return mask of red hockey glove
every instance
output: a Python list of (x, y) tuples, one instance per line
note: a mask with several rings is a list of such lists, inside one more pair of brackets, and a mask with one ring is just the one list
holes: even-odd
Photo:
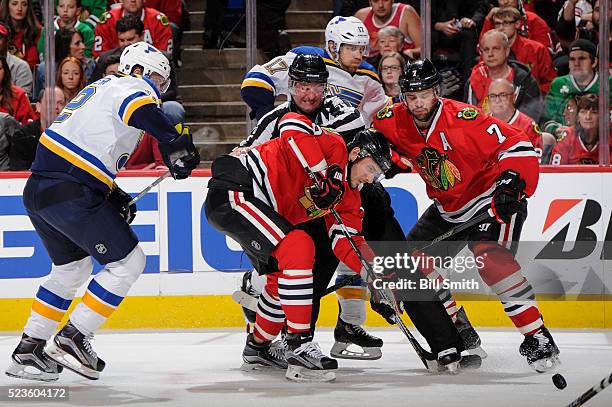
[(327, 169), (327, 176), (320, 181), (320, 186), (313, 185), (309, 188), (312, 199), (315, 205), (320, 209), (329, 209), (336, 205), (342, 198), (344, 191), (344, 172), (339, 166), (334, 164)]
[(512, 170), (505, 170), (496, 181), (496, 188), (494, 192), (491, 207), (497, 221), (501, 224), (509, 223), (513, 215), (524, 210), (523, 204), (521, 202), (523, 191), (526, 185), (524, 180), (520, 179), (520, 174)]

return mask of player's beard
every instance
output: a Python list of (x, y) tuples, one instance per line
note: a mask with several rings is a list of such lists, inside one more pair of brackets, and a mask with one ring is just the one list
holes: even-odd
[(434, 114), (439, 106), (439, 101), (436, 101), (430, 108), (424, 107), (415, 111), (409, 109), (410, 114), (414, 117), (416, 125), (420, 128), (428, 128), (432, 122)]

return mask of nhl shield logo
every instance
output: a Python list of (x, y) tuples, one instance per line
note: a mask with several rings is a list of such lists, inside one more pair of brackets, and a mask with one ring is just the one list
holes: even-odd
[(101, 243), (97, 244), (96, 244), (95, 248), (98, 253), (101, 254), (105, 254), (107, 253), (107, 249), (105, 245)]
[(260, 249), (261, 251), (261, 246), (257, 241), (253, 240), (251, 243), (251, 245), (254, 249), (259, 251)]

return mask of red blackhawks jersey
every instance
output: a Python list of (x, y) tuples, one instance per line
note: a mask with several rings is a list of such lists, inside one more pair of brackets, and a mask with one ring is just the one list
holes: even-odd
[[(593, 148), (589, 150), (578, 135), (575, 127), (570, 127), (564, 132), (564, 136), (554, 147), (551, 154), (551, 164), (555, 165), (576, 164), (599, 164), (599, 144), (596, 144)], [(612, 153), (612, 144), (609, 149)]]
[(503, 171), (510, 169), (517, 171), (526, 182), (525, 194), (530, 197), (536, 189), (539, 175), (538, 160), (533, 147), (525, 133), (497, 119), (487, 115), (476, 107), (452, 100), (440, 98), (430, 129), (424, 134), (417, 128), (412, 117), (404, 104), (397, 104), (383, 109), (377, 113), (372, 126), (383, 132), (398, 153), (408, 158), (426, 183), (427, 194), (435, 203), (443, 218), (451, 222), (465, 222), (481, 209), (490, 205), (496, 180)]
[(345, 142), (338, 133), (322, 129), (303, 115), (291, 112), (283, 116), (278, 122), (279, 136), (239, 156), (240, 160), (253, 176), (254, 195), (274, 208), (277, 212), (294, 225), (324, 216), (334, 252), (338, 258), (355, 272), (359, 272), (361, 268), (359, 260), (351, 248), (340, 228), (329, 211), (316, 208), (307, 189), (314, 184), (299, 160), (292, 143), (293, 141), (314, 173), (324, 177), (327, 167), (335, 164), (344, 169), (344, 177), (345, 191), (341, 201), (335, 208), (348, 230), (354, 237), (355, 242), (367, 259), (371, 258), (371, 251), (360, 234), (363, 214), (359, 189), (352, 189), (346, 179), (348, 158)]
[(516, 109), (514, 113), (508, 122), (510, 125), (525, 132), (528, 137), (533, 145), (536, 153), (539, 159), (541, 159), (543, 145), (540, 126), (536, 122), (527, 115), (523, 113)]
[[(144, 7), (141, 16), (144, 26), (144, 41), (154, 46), (161, 51), (172, 52), (172, 34), (168, 18), (162, 13), (152, 8)], [(95, 29), (95, 35), (93, 51), (93, 56), (98, 57), (101, 53), (119, 47), (117, 33), (115, 27), (116, 23), (124, 14), (124, 10), (122, 6), (103, 13)]]

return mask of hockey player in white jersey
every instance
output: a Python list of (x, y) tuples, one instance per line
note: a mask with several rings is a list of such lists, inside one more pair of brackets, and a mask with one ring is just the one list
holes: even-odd
[[(15, 377), (44, 381), (57, 380), (63, 366), (91, 380), (97, 380), (106, 363), (94, 352), (90, 341), (94, 333), (119, 305), (145, 267), (145, 256), (129, 223), (133, 220), (136, 210), (130, 196), (119, 188), (114, 181), (117, 172), (127, 161), (146, 130), (157, 139), (165, 162), (175, 179), (187, 178), (200, 161), (187, 128), (180, 125), (175, 128), (162, 112), (160, 95), (169, 87), (170, 64), (165, 56), (153, 46), (140, 42), (126, 47), (120, 58), (120, 74), (110, 75), (87, 86), (71, 101), (41, 137), (32, 170), (23, 193), (24, 206), (52, 261), (51, 274), (38, 290), (20, 342), (13, 354), (5, 374)], [(87, 281), (92, 272), (92, 257), (105, 266), (89, 283), (82, 300), (70, 315), (69, 320), (46, 347), (69, 307), (78, 288)]]
[(369, 125), (377, 111), (390, 101), (385, 94), (378, 75), (374, 67), (363, 60), (369, 43), (368, 31), (361, 21), (354, 17), (338, 17), (333, 18), (326, 27), (324, 48), (305, 46), (294, 48), (286, 54), (275, 58), (263, 65), (256, 65), (246, 74), (241, 87), (241, 96), (251, 109), (251, 118), (261, 119), (265, 114), (274, 108), (275, 97), (282, 94), (290, 96), (288, 69), (298, 54), (317, 54), (323, 57), (329, 72), (328, 93), (333, 96), (337, 96), (350, 105), (359, 109), (365, 122)]
[[(288, 111), (304, 114), (316, 124), (337, 131), (348, 144), (360, 130), (364, 129), (365, 125), (359, 111), (339, 98), (326, 92), (327, 81), (330, 76), (329, 67), (320, 55), (300, 53), (294, 58), (288, 69), (290, 100), (278, 106), (264, 115), (250, 134), (232, 154), (237, 155), (279, 136), (279, 121)], [(365, 300), (368, 294), (362, 280), (356, 280), (352, 284), (337, 290), (340, 311), (334, 335), (336, 341), (331, 351), (331, 355), (338, 358), (359, 359), (377, 359), (381, 357), (382, 340), (367, 333), (361, 326), (365, 321), (366, 313)], [(365, 184), (360, 191), (365, 213), (363, 225), (364, 236), (368, 241), (389, 240), (403, 240), (403, 233), (389, 206), (388, 195), (380, 184), (375, 185)], [(300, 225), (315, 241), (314, 292), (312, 330), (317, 320), (319, 308), (319, 297), (326, 288), (339, 262), (331, 250), (331, 242), (327, 234), (324, 223), (315, 220)], [(264, 284), (264, 270), (246, 272), (241, 288), (243, 292), (253, 296), (258, 296)], [(339, 281), (349, 276), (351, 271), (341, 267), (337, 272)], [(247, 321), (254, 323), (254, 311), (243, 308)], [(362, 351), (353, 346), (348, 351), (349, 345), (358, 345)], [(371, 227), (375, 223), (377, 227)]]

